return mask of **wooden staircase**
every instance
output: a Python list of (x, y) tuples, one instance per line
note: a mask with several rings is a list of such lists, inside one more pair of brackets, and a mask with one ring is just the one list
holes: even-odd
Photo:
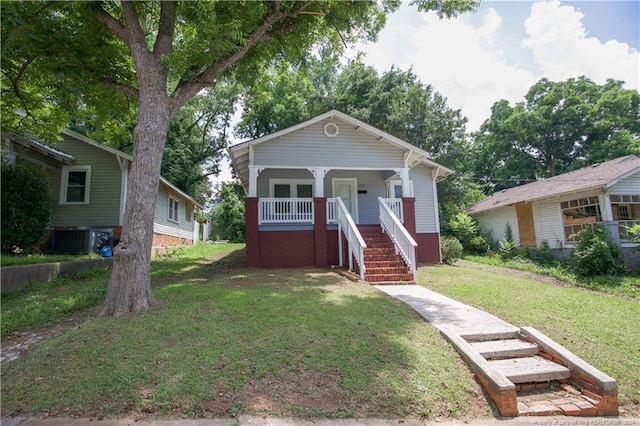
[(400, 255), (395, 253), (394, 244), (388, 236), (383, 233), (380, 226), (360, 226), (358, 229), (368, 247), (364, 249), (365, 281), (377, 284), (396, 284), (400, 282), (414, 282), (413, 275)]

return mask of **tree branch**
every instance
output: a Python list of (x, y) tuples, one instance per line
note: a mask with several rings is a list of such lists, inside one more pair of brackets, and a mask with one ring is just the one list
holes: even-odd
[(93, 11), (99, 21), (105, 26), (114, 34), (126, 44), (129, 44), (129, 35), (124, 25), (105, 10), (102, 7), (100, 2), (88, 2), (86, 7)]
[(139, 91), (133, 87), (120, 83), (110, 78), (103, 78), (99, 81), (109, 87), (113, 88), (130, 96), (135, 99), (139, 99)]
[(170, 54), (173, 50), (173, 41), (175, 29), (176, 11), (177, 5), (175, 1), (161, 1), (161, 7), (158, 34), (154, 45), (153, 52), (157, 57)]

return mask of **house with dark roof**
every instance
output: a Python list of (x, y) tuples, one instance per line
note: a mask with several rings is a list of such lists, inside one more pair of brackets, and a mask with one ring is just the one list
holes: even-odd
[(362, 279), (373, 282), (413, 281), (417, 262), (436, 263), (441, 261), (436, 183), (451, 174), (451, 170), (433, 161), (428, 153), (394, 136), (339, 111), (333, 110), (278, 132), (232, 146), (229, 150), (233, 166), (246, 191), (246, 228), (247, 262), (249, 266), (268, 267), (326, 266), (342, 265), (359, 272)]
[[(45, 246), (55, 252), (67, 253), (88, 252), (96, 250), (101, 241), (110, 237), (120, 237), (124, 220), (128, 176), (132, 161), (132, 156), (70, 130), (63, 130), (62, 139), (53, 146), (31, 137), (8, 132), (1, 134), (3, 160), (11, 163), (28, 162), (44, 167), (53, 193), (53, 215), (50, 226), (50, 239)], [(153, 227), (153, 245), (157, 248), (195, 243), (199, 237), (199, 223), (194, 220), (194, 209), (203, 207), (195, 199), (182, 191), (165, 178), (160, 177)]]
[[(611, 239), (624, 249), (629, 249), (635, 246), (628, 238), (627, 227), (640, 222), (640, 158), (635, 155), (629, 155), (557, 176), (497, 192), (469, 207), (467, 212), (476, 219), (484, 232), (491, 232), (493, 239), (500, 240), (505, 239), (507, 223), (511, 227), (517, 247), (538, 247), (545, 240), (552, 249), (565, 253), (575, 247), (577, 232), (585, 227), (599, 223), (605, 226)], [(625, 250), (627, 258), (632, 255), (631, 250)]]

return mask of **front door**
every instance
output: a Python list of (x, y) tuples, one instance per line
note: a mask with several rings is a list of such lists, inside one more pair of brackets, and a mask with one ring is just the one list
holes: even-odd
[(357, 179), (333, 179), (333, 194), (334, 198), (341, 197), (346, 207), (356, 224), (359, 222), (358, 216), (357, 187)]

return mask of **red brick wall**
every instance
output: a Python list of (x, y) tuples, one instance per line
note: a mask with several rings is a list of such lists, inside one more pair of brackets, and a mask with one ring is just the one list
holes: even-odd
[(152, 246), (170, 246), (185, 245), (189, 245), (193, 244), (192, 239), (187, 239), (179, 237), (172, 236), (161, 234), (153, 233), (153, 239)]
[(328, 265), (330, 266), (339, 264), (339, 255), (338, 234), (338, 230), (326, 230), (327, 238), (327, 251)]
[(314, 220), (315, 224), (314, 227), (315, 267), (325, 267), (329, 266), (328, 257), (327, 241), (326, 222), (326, 198), (316, 197), (314, 200)]
[(245, 223), (246, 259), (248, 267), (260, 267), (260, 242), (258, 226), (258, 198), (254, 197), (245, 197)]
[(441, 261), (439, 239), (439, 234), (435, 233), (421, 233), (413, 236), (418, 245), (416, 253), (417, 261), (419, 263), (440, 263)]
[(274, 267), (290, 267), (315, 266), (315, 244), (314, 231), (310, 231), (268, 231), (259, 233), (259, 267), (271, 268)]

